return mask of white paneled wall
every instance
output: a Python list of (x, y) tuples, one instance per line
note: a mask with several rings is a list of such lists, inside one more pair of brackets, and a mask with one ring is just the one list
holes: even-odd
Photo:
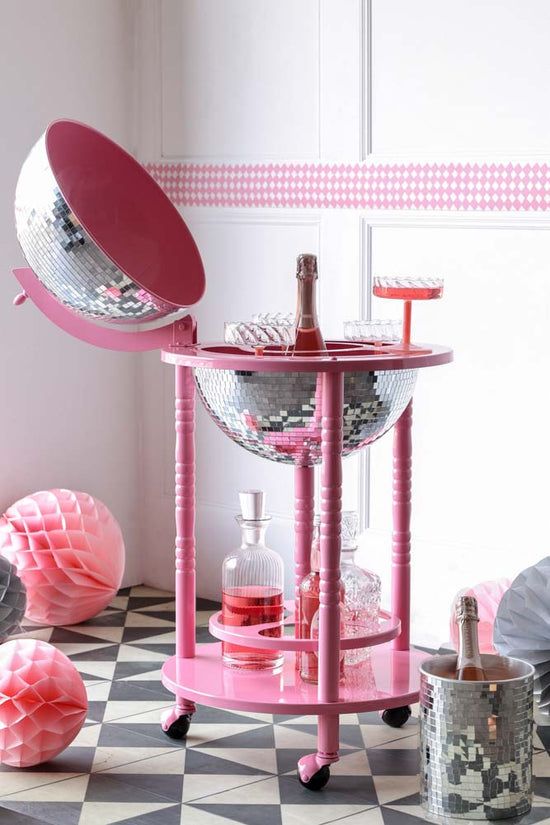
[(547, 108), (543, 105), (545, 79), (550, 71), (550, 53), (547, 47), (547, 34), (550, 23), (550, 5), (544, 0), (532, 0), (520, 6), (513, 0), (467, 0), (457, 3), (428, 0), (412, 3), (407, 0), (372, 0), (372, 123), (373, 151), (377, 154), (421, 155), (430, 159), (437, 155), (447, 158), (481, 155), (486, 158), (531, 157), (548, 153), (549, 119)]
[(222, 9), (218, 0), (198, 0), (183, 3), (178, 0), (169, 0), (162, 5), (162, 57), (163, 155), (168, 156), (199, 158), (261, 160), (268, 158), (301, 156), (315, 160), (319, 153), (319, 3), (315, 0), (303, 0), (298, 4), (290, 0), (233, 0)]
[(17, 175), (26, 155), (51, 120), (63, 117), (86, 121), (132, 149), (131, 107), (133, 10), (127, 0), (96, 0), (92, 3), (75, 3), (70, 0), (24, 0), (0, 5), (0, 109), (2, 113), (0, 164), (0, 371), (3, 377), (3, 396), (0, 412), (2, 447), (0, 481), (0, 513), (20, 497), (41, 489), (67, 487), (88, 492), (103, 500), (119, 520), (124, 533), (127, 550), (125, 585), (142, 581), (137, 495), (139, 474), (136, 388), (137, 356), (113, 353), (86, 345), (61, 332), (30, 303), (15, 310), (11, 300), (19, 290), (10, 268), (26, 265), (16, 239), (13, 206)]
[[(247, 317), (256, 311), (294, 308), (293, 260), (300, 250), (320, 253), (321, 319), (327, 335), (341, 335), (343, 319), (369, 315), (372, 274), (441, 274), (447, 279), (444, 301), (414, 308), (414, 329), (421, 338), (454, 345), (456, 363), (422, 373), (415, 398), (414, 450), (413, 591), (415, 641), (435, 644), (447, 640), (447, 612), (456, 589), (485, 577), (509, 575), (548, 552), (543, 540), (544, 489), (541, 475), (550, 453), (543, 425), (548, 393), (544, 376), (547, 357), (550, 237), (545, 219), (520, 216), (189, 208), (184, 211), (205, 260), (208, 289), (197, 312), (201, 340), (222, 337), (224, 320)], [(550, 142), (550, 117), (543, 101), (550, 60), (543, 38), (550, 12), (545, 0), (532, 0), (519, 11), (515, 0), (481, 3), (465, 0), (459, 6), (428, 0), (413, 4), (400, 0), (224, 0), (143, 0), (140, 4), (138, 146), (143, 159), (206, 163), (292, 161), (343, 161), (541, 158)], [(201, 596), (218, 596), (221, 558), (239, 539), (232, 522), (239, 486), (264, 486), (274, 518), (272, 542), (290, 564), (292, 553), (292, 470), (253, 457), (226, 440), (200, 410), (198, 425), (198, 588)], [(172, 373), (148, 355), (142, 367), (144, 494), (147, 581), (168, 588), (172, 580)], [(362, 560), (383, 574), (387, 593), (391, 531), (390, 437), (371, 448), (371, 456), (346, 460), (345, 503), (360, 508), (363, 516)], [(400, 308), (373, 300), (373, 317), (396, 316)]]
[(314, 160), (357, 156), (362, 150), (362, 110), (355, 104), (362, 94), (362, 3), (358, 0), (299, 0), (231, 0), (221, 5), (219, 0), (163, 0), (160, 6), (162, 142), (162, 157), (178, 159), (251, 162), (288, 159)]
[[(442, 271), (445, 275), (445, 296), (443, 301), (413, 307), (413, 323), (425, 339), (454, 344), (456, 361), (451, 367), (421, 372), (414, 401), (414, 462), (413, 485), (414, 584), (418, 630), (426, 641), (437, 642), (454, 592), (472, 582), (503, 575), (513, 576), (549, 552), (544, 542), (547, 492), (545, 479), (550, 453), (550, 439), (545, 434), (550, 392), (545, 376), (548, 371), (548, 327), (550, 316), (548, 269), (550, 233), (546, 230), (483, 226), (380, 226), (373, 229), (373, 267), (375, 271)], [(383, 440), (371, 448), (371, 542), (365, 541), (365, 554), (370, 550), (388, 582), (387, 551), (391, 513), (391, 441)], [(373, 314), (384, 312), (379, 298), (374, 302)], [(433, 627), (434, 612), (441, 622)]]

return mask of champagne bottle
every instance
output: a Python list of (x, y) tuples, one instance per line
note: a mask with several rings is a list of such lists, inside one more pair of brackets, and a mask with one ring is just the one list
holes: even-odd
[(295, 326), (296, 332), (294, 351), (299, 354), (322, 352), (327, 351), (320, 329), (317, 315), (316, 300), (316, 284), (318, 277), (317, 258), (314, 254), (303, 253), (297, 257), (297, 271), (296, 275), (298, 288), (296, 318)]
[(455, 606), (456, 616), (459, 632), (459, 651), (457, 661), (456, 678), (460, 680), (473, 681), (484, 681), (486, 677), (482, 664), (478, 641), (478, 605), (475, 597), (465, 595), (459, 598)]

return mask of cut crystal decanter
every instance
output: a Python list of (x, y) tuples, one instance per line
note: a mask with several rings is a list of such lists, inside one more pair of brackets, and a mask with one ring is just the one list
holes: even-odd
[[(343, 511), (342, 516), (341, 578), (344, 589), (343, 625), (346, 636), (361, 636), (374, 632), (378, 627), (378, 618), (380, 606), (381, 584), (379, 576), (373, 572), (358, 567), (354, 562), (354, 555), (357, 548), (358, 514), (354, 511)], [(364, 661), (369, 655), (369, 648), (346, 649), (344, 662), (346, 666)]]
[[(316, 515), (314, 519), (314, 527), (310, 562), (311, 572), (303, 578), (299, 591), (299, 633), (302, 638), (319, 639), (320, 575), (321, 558), (320, 551), (320, 516)], [(305, 651), (297, 654), (298, 658), (298, 667), (301, 679), (305, 682), (318, 684), (318, 676), (319, 659), (317, 651)], [(343, 606), (344, 592), (342, 584), (340, 588), (341, 620), (343, 615)], [(340, 678), (344, 677), (344, 659), (342, 650), (340, 662)], [(340, 631), (344, 635), (344, 628), (342, 623)]]

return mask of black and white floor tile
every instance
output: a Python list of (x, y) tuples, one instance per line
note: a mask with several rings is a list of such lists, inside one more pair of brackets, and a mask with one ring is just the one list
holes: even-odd
[[(425, 821), (418, 799), (417, 721), (413, 718), (402, 730), (385, 726), (376, 714), (352, 714), (341, 717), (341, 760), (331, 768), (331, 779), (326, 788), (316, 794), (301, 787), (296, 778), (296, 759), (316, 747), (316, 718), (307, 716), (277, 716), (255, 713), (240, 713), (199, 707), (185, 743), (169, 740), (158, 724), (161, 710), (172, 705), (172, 696), (160, 683), (160, 667), (174, 647), (174, 596), (142, 586), (121, 591), (107, 611), (83, 625), (65, 628), (24, 628), (29, 635), (54, 643), (72, 659), (86, 683), (90, 704), (88, 721), (71, 747), (51, 762), (25, 771), (0, 766), (0, 825), (111, 825), (232, 825), (320, 825), (337, 822), (346, 825), (414, 825)], [(521, 823), (550, 823), (550, 728), (539, 728), (536, 738), (534, 808)], [(198, 640), (209, 641), (208, 618), (215, 604), (198, 602)]]

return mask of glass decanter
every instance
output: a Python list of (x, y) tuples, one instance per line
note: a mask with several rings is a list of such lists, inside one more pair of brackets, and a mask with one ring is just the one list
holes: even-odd
[[(372, 572), (358, 567), (354, 562), (354, 555), (357, 548), (358, 514), (354, 511), (343, 511), (342, 516), (341, 578), (344, 589), (344, 610), (343, 623), (345, 636), (361, 636), (376, 631), (378, 627), (381, 592), (381, 584), (379, 576)], [(357, 648), (345, 650), (345, 665), (352, 665), (366, 660), (369, 655), (369, 648)]]
[[(241, 516), (236, 517), (242, 531), (242, 545), (224, 559), (222, 571), (222, 620), (225, 625), (239, 627), (268, 623), (279, 623), (276, 627), (265, 634), (281, 638), (283, 629), (284, 605), (284, 573), (282, 560), (278, 554), (268, 548), (265, 543), (265, 534), (271, 519), (265, 516), (263, 492), (258, 490), (240, 491)], [(262, 670), (279, 668), (283, 662), (283, 652), (251, 648), (228, 642), (222, 642), (222, 660), (227, 667)]]

